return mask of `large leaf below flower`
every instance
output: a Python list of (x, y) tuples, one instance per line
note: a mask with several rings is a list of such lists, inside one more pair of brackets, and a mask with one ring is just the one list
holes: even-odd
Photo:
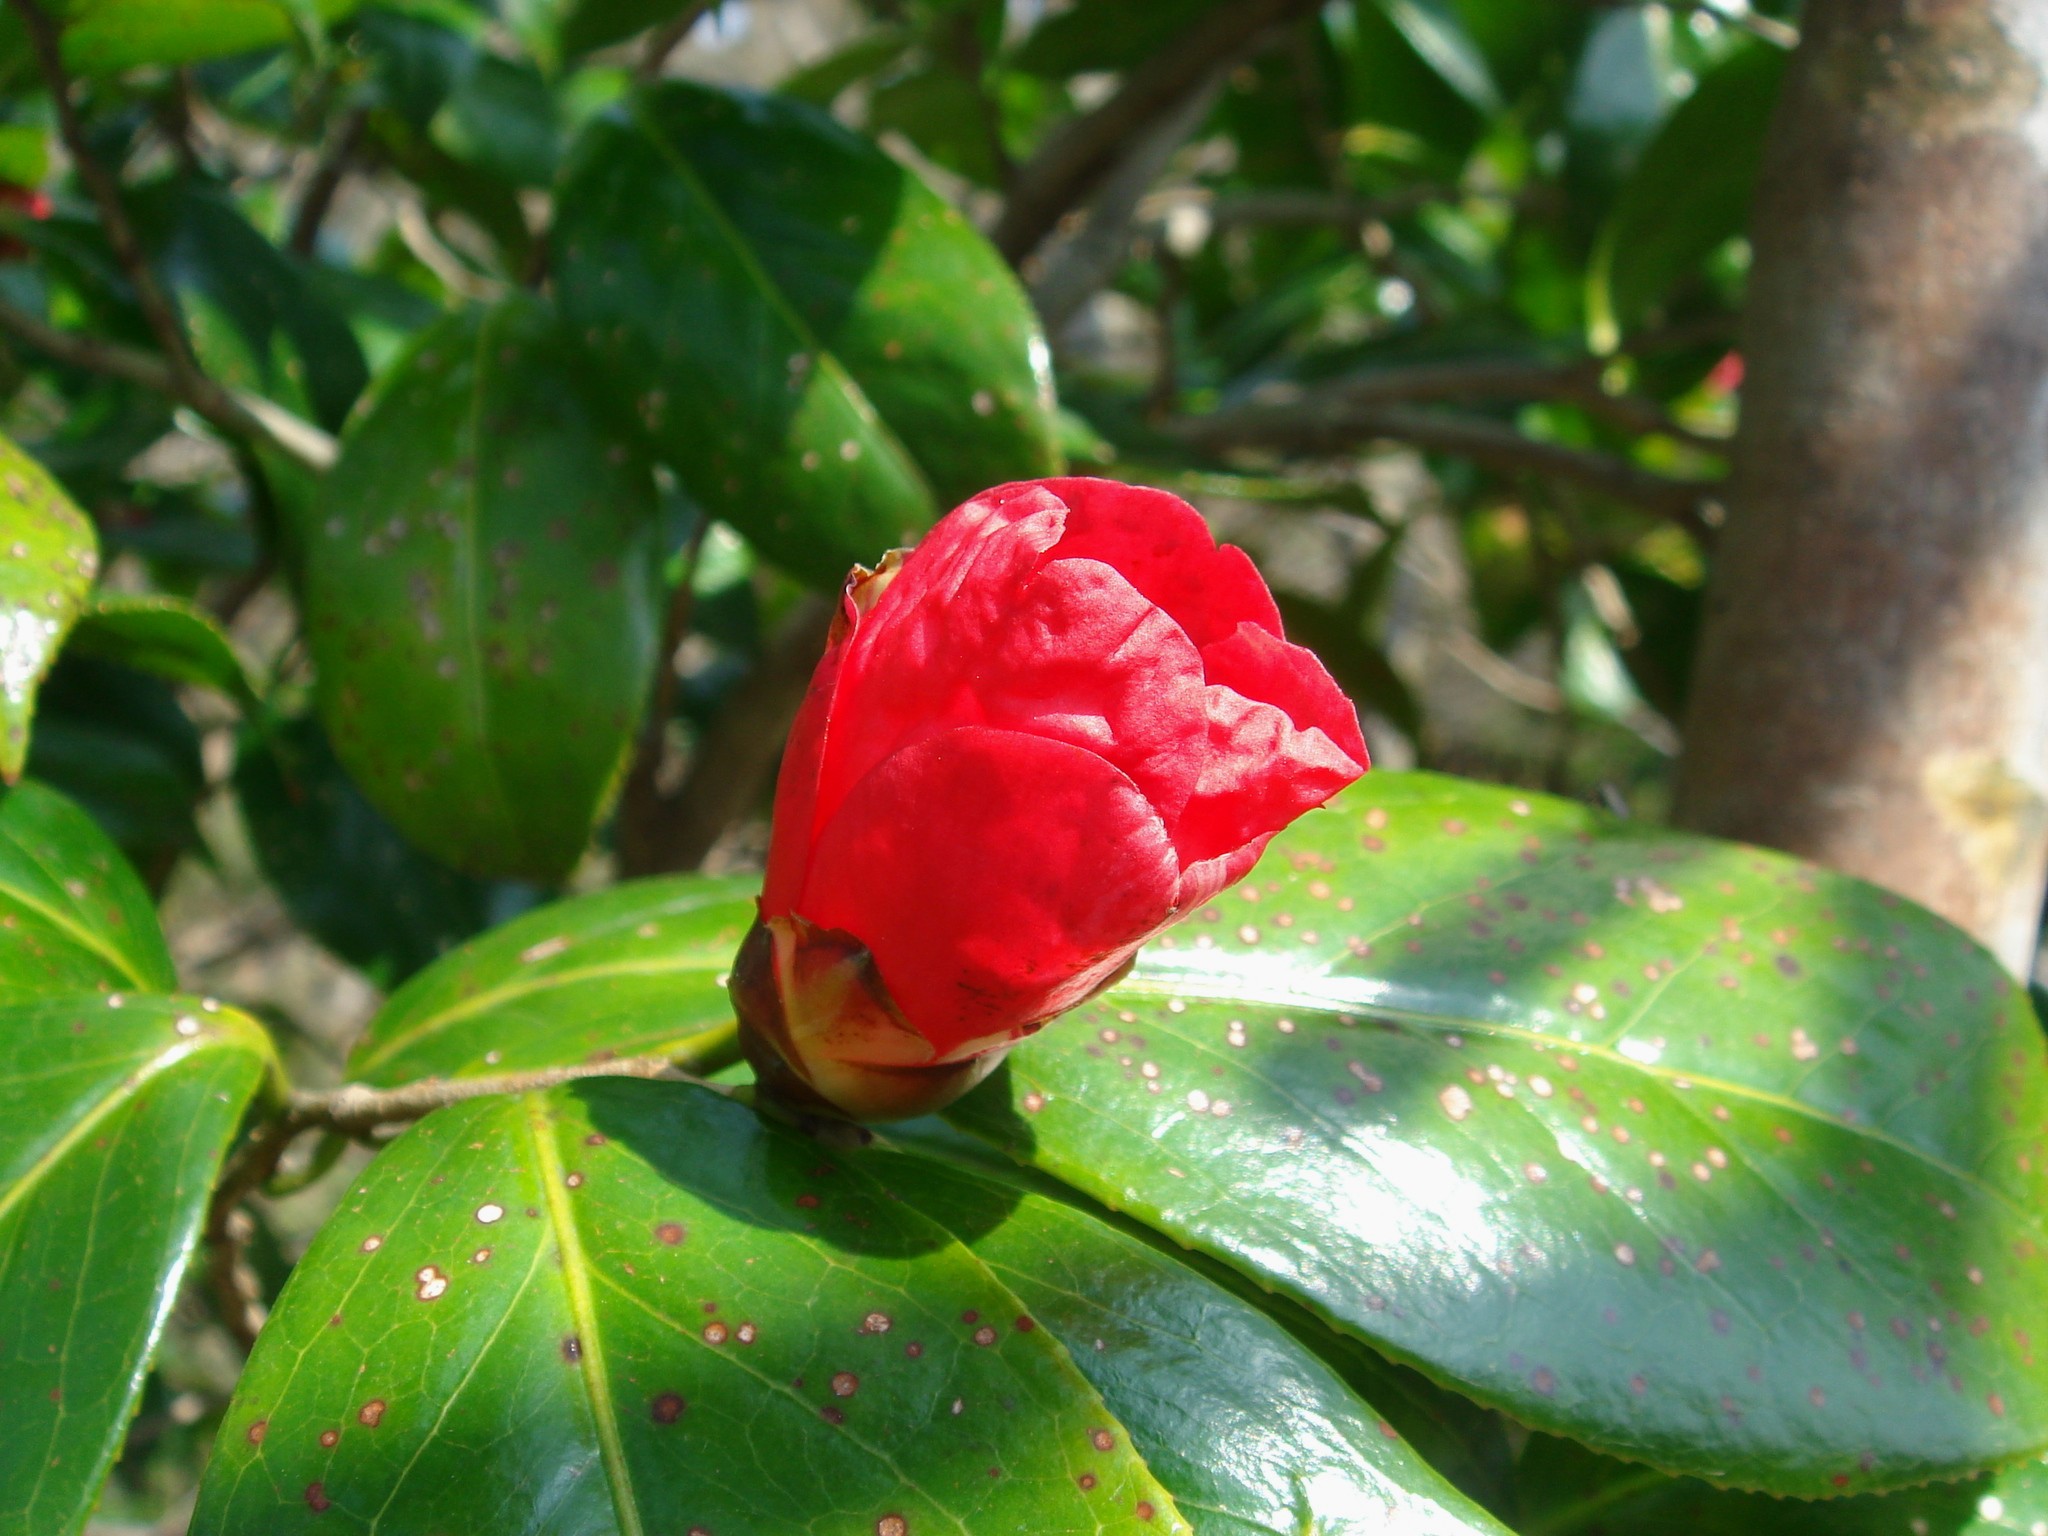
[(1826, 1496), (1961, 1474), (2048, 1443), (2048, 1359), (2037, 1348), (2048, 1306), (2044, 1048), (2026, 1000), (1984, 952), (1935, 917), (1874, 889), (1759, 850), (1607, 823), (1579, 806), (1422, 775), (1377, 774), (1276, 841), (1254, 875), (1149, 949), (1129, 983), (1026, 1045), (955, 1117), (1025, 1160), (1294, 1296), (1338, 1325), (1532, 1424), (1662, 1468), (1775, 1492)]
[(815, 109), (787, 99), (752, 97), (669, 80), (586, 129), (562, 181), (555, 241), (562, 304), (696, 498), (796, 574), (826, 586), (915, 536), (941, 510), (992, 484), (1057, 470), (1047, 353), (1028, 302), (1003, 261), (959, 214), (891, 158)]
[(74, 993), (0, 1009), (0, 1288), (0, 1390), (8, 1426), (0, 1438), (0, 1536), (61, 1536), (80, 1527), (117, 1452), (200, 1226), (221, 1158), (272, 1056), (261, 1026), (234, 1011), (188, 999)]
[(415, 843), (444, 862), (474, 874), (559, 879), (575, 861), (614, 789), (655, 661), (661, 596), (652, 470), (631, 444), (607, 430), (580, 383), (579, 361), (545, 307), (523, 297), (443, 322), (395, 367), (373, 408), (357, 420), (322, 491), (304, 565), (306, 630), (319, 669), (320, 711), (336, 753), (371, 801)]
[(730, 1042), (734, 1026), (724, 980), (734, 954), (754, 915), (753, 885), (745, 881), (684, 876), (634, 882), (542, 908), (492, 930), (441, 958), (388, 999), (356, 1047), (349, 1066), (352, 1079), (381, 1086), (422, 1078), (491, 1075), (635, 1055), (698, 1056)]
[(30, 780), (0, 792), (0, 1002), (83, 988), (168, 990), (176, 985), (175, 972), (146, 890), (119, 852), (87, 814), (62, 795)]
[[(609, 1079), (541, 1095), (468, 1101), (428, 1118), (366, 1170), (292, 1276), (243, 1376), (208, 1471), (192, 1529), (203, 1536), (366, 1531), (472, 1532), (778, 1533), (1163, 1532), (1189, 1529), (1100, 1396), (1017, 1294), (949, 1228), (924, 1215), (916, 1161), (845, 1158), (696, 1086)], [(1005, 1203), (992, 1198), (964, 1216), (1000, 1220)]]

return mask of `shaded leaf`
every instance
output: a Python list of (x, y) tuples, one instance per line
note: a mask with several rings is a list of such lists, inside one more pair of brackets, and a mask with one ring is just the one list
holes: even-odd
[(169, 990), (177, 980), (147, 892), (93, 819), (65, 797), (31, 780), (0, 792), (0, 944), (0, 1001), (11, 1002), (44, 993), (88, 988)]
[(1718, 246), (1747, 229), (1751, 195), (1787, 54), (1759, 41), (1739, 48), (1703, 75), (1694, 93), (1674, 109), (1645, 150), (1620, 191), (1588, 271), (1589, 313), (1607, 341), (1636, 324), (1668, 290)]
[(1757, 1494), (1721, 1490), (1699, 1480), (1669, 1478), (1648, 1469), (1602, 1457), (1574, 1443), (1540, 1435), (1531, 1438), (1520, 1463), (1521, 1517), (1517, 1528), (1525, 1536), (1796, 1536), (1990, 1536), (1997, 1531), (2032, 1535), (2048, 1521), (2048, 1469), (2035, 1460), (1968, 1482), (1937, 1484), (1886, 1495), (1868, 1495), (1816, 1503), (1796, 1503)]
[(921, 1212), (917, 1164), (891, 1161), (888, 1180), (703, 1089), (678, 1084), (596, 1079), (553, 1094), (471, 1101), (436, 1112), (373, 1163), (293, 1273), (242, 1379), (207, 1474), (192, 1529), (201, 1536), (359, 1530), (651, 1532), (840, 1530), (910, 1536), (942, 1531), (1129, 1532), (1188, 1529), (1085, 1378), (999, 1277)]
[(251, 710), (259, 706), (258, 695), (231, 641), (211, 615), (182, 598), (155, 594), (101, 592), (93, 594), (79, 620), (70, 644), (74, 652), (142, 671), (169, 682), (206, 686)]
[(170, 686), (154, 676), (76, 652), (73, 643), (44, 684), (28, 775), (68, 796), (85, 810), (154, 891), (160, 889), (180, 855), (201, 845), (195, 811), (207, 788), (199, 734)]
[(0, 1008), (0, 1377), (4, 1381), (8, 1431), (0, 1440), (0, 1534), (60, 1536), (80, 1528), (117, 1451), (206, 1210), (215, 1174), (249, 1100), (274, 1058), (261, 1027), (241, 1014), (188, 999), (87, 993)]
[(379, 986), (393, 987), (458, 943), (488, 926), (492, 917), (492, 886), (439, 865), (409, 843), (370, 804), (344, 773), (316, 720), (306, 717), (242, 739), (233, 783), (260, 867), (299, 925), (339, 957), (366, 971)]
[(303, 580), (308, 639), (319, 670), (319, 709), (337, 754), (373, 804), (423, 850), (468, 873), (557, 879), (574, 863), (613, 792), (653, 668), (662, 596), (654, 485), (648, 465), (632, 445), (607, 431), (579, 379), (580, 361), (538, 302), (518, 297), (487, 311), (453, 316), (420, 339), (345, 439), (340, 461), (322, 484)]
[(0, 777), (10, 784), (19, 777), (27, 757), (36, 692), (84, 604), (99, 564), (94, 526), (46, 470), (10, 440), (0, 436)]
[(450, 953), (392, 996), (372, 1021), (350, 1059), (352, 1079), (388, 1086), (429, 1076), (458, 1077), (537, 1069), (617, 1056), (693, 1053), (731, 1037), (732, 1013), (724, 982), (731, 960), (754, 917), (754, 882), (692, 876), (632, 882), (527, 913)]
[(558, 198), (557, 272), (564, 308), (697, 501), (807, 581), (836, 585), (849, 567), (911, 540), (940, 510), (990, 485), (1057, 468), (1047, 354), (1026, 298), (1002, 261), (965, 220), (902, 167), (819, 111), (789, 100), (739, 95), (671, 80), (591, 124), (573, 148)]
[(1777, 1492), (1823, 1496), (1962, 1474), (2048, 1440), (2048, 1366), (2034, 1352), (2048, 1250), (2041, 1222), (2048, 1099), (2042, 1041), (2021, 995), (1987, 954), (1938, 919), (1878, 890), (1762, 851), (1611, 824), (1566, 803), (1422, 775), (1377, 774), (1276, 841), (1253, 876), (1147, 951), (1131, 981), (1014, 1053), (1006, 1075), (955, 1109), (955, 1120), (1089, 1193), (1299, 1299), (1324, 1318), (1521, 1420), (1660, 1467)]

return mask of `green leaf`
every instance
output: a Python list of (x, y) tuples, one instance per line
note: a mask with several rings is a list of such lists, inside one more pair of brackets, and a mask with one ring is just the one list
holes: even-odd
[(387, 1150), (364, 1174), (289, 1279), (230, 1406), (192, 1525), (197, 1536), (324, 1531), (759, 1533), (812, 1530), (923, 1536), (936, 1532), (1167, 1532), (1188, 1527), (1064, 1350), (993, 1271), (921, 1211), (917, 1164), (843, 1158), (699, 1087), (610, 1079), (538, 1096), (474, 1100), (439, 1111)]
[(1057, 1200), (1034, 1194), (1019, 1197), (1005, 1219), (987, 1226), (986, 1212), (1005, 1192), (985, 1179), (916, 1159), (901, 1172), (883, 1172), (891, 1187), (918, 1187), (917, 1208), (952, 1231), (1021, 1302), (1027, 1314), (1053, 1333), (1130, 1433), (1132, 1444), (1185, 1511), (1199, 1512), (1204, 1533), (1382, 1532), (1388, 1529), (1501, 1533), (1503, 1528), (1444, 1481), (1377, 1413), (1276, 1322), (1153, 1246)]
[(218, 1164), (273, 1056), (260, 1025), (230, 1010), (188, 999), (90, 993), (53, 997), (0, 1009), (0, 1375), (4, 1381), (9, 1430), (0, 1439), (0, 1532), (8, 1536), (59, 1536), (79, 1529), (116, 1454), (202, 1222)]
[(100, 592), (93, 593), (78, 621), (70, 643), (74, 652), (127, 666), (174, 683), (204, 685), (250, 710), (261, 707), (257, 692), (231, 641), (212, 616), (184, 599), (156, 594)]
[(2048, 1527), (2048, 1468), (2033, 1460), (1976, 1480), (1815, 1503), (1795, 1503), (1765, 1495), (1720, 1490), (1696, 1479), (1671, 1479), (1648, 1469), (1607, 1459), (1571, 1442), (1540, 1435), (1531, 1437), (1519, 1466), (1521, 1536), (1599, 1536), (1626, 1531), (1629, 1536), (1923, 1536), (1989, 1536), (2002, 1531), (2029, 1536)]
[(373, 804), (428, 854), (469, 873), (557, 880), (576, 860), (613, 793), (654, 666), (662, 600), (654, 479), (635, 446), (607, 431), (579, 376), (580, 359), (536, 300), (517, 298), (439, 324), (395, 367), (372, 408), (357, 420), (322, 488), (303, 578), (306, 628), (318, 671), (320, 713), (337, 754)]
[(2048, 1368), (2033, 1339), (2048, 1298), (2044, 1045), (2022, 995), (1984, 951), (1933, 916), (1866, 885), (1760, 851), (1607, 822), (1580, 806), (1426, 775), (1377, 774), (1276, 840), (1254, 874), (1148, 950), (1128, 983), (1015, 1051), (1005, 1072), (955, 1110), (955, 1122), (1182, 1242), (1217, 1256), (1365, 1340), (1525, 1422), (1664, 1469), (1779, 1493), (1822, 1496), (1960, 1475), (2048, 1442)]
[(168, 990), (176, 986), (175, 972), (146, 890), (93, 820), (69, 800), (31, 780), (0, 792), (0, 1002), (13, 1002), (45, 993), (86, 988)]
[(459, 1077), (538, 1069), (610, 1057), (697, 1053), (731, 1036), (732, 1015), (724, 978), (754, 915), (754, 882), (682, 876), (628, 883), (529, 912), (446, 955), (387, 1000), (356, 1046), (350, 1064), (351, 1079), (386, 1086), (431, 1076)]
[(1737, 49), (1702, 77), (1696, 90), (1670, 114), (1622, 186), (1588, 269), (1588, 307), (1599, 342), (1612, 344), (1721, 244), (1747, 230), (1750, 204), (1766, 132), (1787, 56), (1777, 47), (1754, 41)]
[(304, 265), (278, 248), (249, 222), (226, 189), (196, 181), (165, 183), (144, 204), (144, 213), (160, 225), (165, 271), (191, 315), (195, 345), (210, 372), (308, 413), (328, 430), (338, 429), (368, 382), (367, 366), (352, 329), (309, 280)]
[(593, 121), (573, 148), (558, 199), (557, 276), (565, 312), (620, 386), (694, 498), (793, 573), (824, 586), (914, 537), (940, 510), (993, 484), (1057, 469), (1048, 356), (1027, 300), (1001, 259), (962, 218), (904, 168), (821, 112), (790, 100), (734, 94), (673, 80), (635, 96), (625, 109)]
[(259, 864), (298, 924), (328, 949), (387, 987), (399, 983), (490, 923), (492, 886), (439, 865), (413, 847), (370, 805), (338, 764), (317, 721), (307, 716), (243, 738), (238, 753), (233, 782)]
[(432, 139), (452, 156), (514, 186), (543, 187), (553, 178), (561, 157), (561, 123), (556, 103), (540, 73), (529, 61), (512, 62), (484, 53), (454, 80), (451, 92), (432, 125)]
[(97, 540), (92, 524), (47, 471), (8, 438), (0, 435), (0, 780), (15, 782), (27, 758), (36, 691), (83, 606), (98, 568)]
[(894, 64), (908, 50), (914, 39), (909, 31), (892, 27), (880, 27), (860, 35), (837, 51), (795, 71), (777, 86), (778, 93), (826, 110), (846, 88)]
[(870, 94), (866, 127), (873, 134), (896, 130), (932, 162), (985, 187), (1000, 186), (1003, 175), (987, 107), (975, 83), (947, 64), (932, 63), (900, 74), (876, 86)]
[(113, 74), (144, 65), (178, 65), (285, 44), (298, 35), (302, 16), (329, 22), (353, 12), (358, 0), (71, 0), (64, 10), (63, 55), (68, 67), (85, 74)]
[(1445, 0), (1378, 0), (1384, 13), (1414, 50), (1473, 109), (1488, 117), (1502, 112), (1504, 104), (1485, 57), (1465, 29), (1454, 7)]
[(41, 691), (36, 732), (27, 775), (71, 798), (87, 812), (153, 890), (161, 888), (180, 855), (201, 845), (194, 813), (207, 788), (199, 734), (169, 685), (153, 676), (77, 652), (75, 644), (60, 658)]

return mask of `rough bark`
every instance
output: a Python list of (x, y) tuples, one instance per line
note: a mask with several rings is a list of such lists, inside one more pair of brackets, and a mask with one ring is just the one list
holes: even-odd
[(1678, 819), (1703, 830), (1773, 845), (1882, 883), (1950, 917), (2023, 972), (2033, 944), (2048, 858), (2048, 7), (2035, 0), (1813, 0), (1772, 128), (1755, 209), (1742, 428), (1688, 723)]

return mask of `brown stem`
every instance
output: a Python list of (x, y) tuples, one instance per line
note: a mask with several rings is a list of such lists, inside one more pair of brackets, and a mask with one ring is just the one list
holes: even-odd
[(315, 249), (320, 229), (363, 138), (368, 115), (365, 109), (357, 108), (344, 116), (336, 127), (309, 179), (295, 214), (288, 242), (289, 250), (301, 256), (311, 256)]
[(711, 9), (713, 0), (693, 0), (668, 22), (651, 32), (634, 71), (635, 79), (645, 82), (660, 78), (669, 56), (684, 40), (707, 10)]
[(1678, 522), (1701, 540), (1712, 540), (1719, 516), (1719, 482), (1668, 477), (1647, 471), (1623, 459), (1532, 439), (1496, 421), (1395, 407), (1354, 406), (1337, 401), (1312, 411), (1299, 404), (1248, 406), (1181, 423), (1176, 430), (1182, 440), (1202, 449), (1262, 448), (1295, 453), (1344, 453), (1374, 439), (1403, 442), (1424, 450), (1461, 456), (1499, 473), (1530, 473), (1593, 490)]
[(1264, 38), (1268, 32), (1313, 10), (1316, 0), (1236, 0), (1213, 8), (1166, 47), (1130, 72), (1119, 91), (1100, 107), (1063, 125), (1051, 135), (1043, 149), (1018, 171), (991, 239), (1014, 265), (1033, 251), (1065, 213), (1085, 200), (1135, 137)]

